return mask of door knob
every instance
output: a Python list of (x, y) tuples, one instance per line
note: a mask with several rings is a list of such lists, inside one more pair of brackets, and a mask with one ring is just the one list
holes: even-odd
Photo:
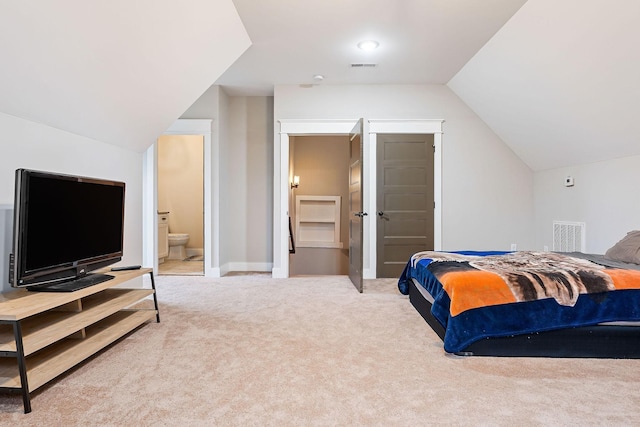
[(382, 217), (384, 214), (384, 212), (383, 211), (379, 211), (377, 212), (378, 216)]

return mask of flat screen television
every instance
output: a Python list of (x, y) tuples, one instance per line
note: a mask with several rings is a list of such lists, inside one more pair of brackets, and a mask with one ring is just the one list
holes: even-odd
[(12, 287), (26, 287), (30, 290), (53, 291), (71, 291), (109, 279), (114, 276), (93, 274), (89, 272), (120, 261), (123, 253), (125, 183), (116, 181), (23, 169), (17, 169), (15, 175), (15, 193), (13, 243), (13, 251), (10, 257), (10, 281)]

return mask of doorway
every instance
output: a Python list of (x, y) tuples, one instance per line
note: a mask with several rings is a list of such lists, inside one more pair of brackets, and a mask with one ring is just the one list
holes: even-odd
[(290, 256), (290, 276), (311, 275), (347, 275), (349, 270), (348, 227), (348, 207), (346, 203), (349, 196), (348, 170), (349, 166), (349, 135), (313, 135), (311, 136), (290, 136), (290, 161), (292, 174), (298, 178), (290, 190), (291, 194), (289, 209), (292, 222), (292, 234), (295, 250)]
[[(350, 134), (357, 120), (279, 120), (280, 131), (276, 133), (276, 142), (274, 150), (274, 171), (273, 262), (272, 277), (277, 278), (289, 278), (289, 218), (290, 186), (293, 179), (289, 156), (289, 136), (304, 135)], [(366, 120), (363, 138), (363, 160), (362, 181), (364, 190), (362, 202), (364, 211), (375, 212), (376, 204), (375, 185), (370, 184), (376, 180), (376, 152), (377, 134), (433, 134), (435, 150), (434, 155), (434, 250), (440, 250), (442, 245), (442, 189), (441, 182), (442, 131), (443, 119), (427, 119), (423, 120)], [(375, 216), (363, 217), (363, 279), (376, 279), (376, 225)]]
[(162, 135), (157, 142), (157, 192), (159, 229), (158, 234), (159, 243), (158, 250), (159, 266), (158, 275), (204, 275), (204, 138), (200, 135)]
[[(204, 276), (209, 277), (220, 277), (219, 246), (219, 179), (211, 179), (218, 176), (219, 165), (218, 144), (212, 134), (212, 120), (206, 119), (179, 119), (163, 134), (168, 135), (199, 135), (203, 137), (204, 153)], [(158, 274), (158, 246), (157, 163), (157, 144), (154, 143), (145, 151), (143, 161), (143, 262), (145, 266), (153, 266), (154, 273)]]

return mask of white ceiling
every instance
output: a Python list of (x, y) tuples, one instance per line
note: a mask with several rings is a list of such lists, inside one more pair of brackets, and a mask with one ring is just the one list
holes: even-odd
[(99, 1), (73, 0), (11, 0), (0, 2), (0, 112), (41, 123), (103, 142), (139, 151), (144, 150), (178, 118), (249, 45), (250, 41), (231, 0), (151, 0), (141, 1), (121, 0)]
[[(490, 126), (534, 171), (640, 154), (640, 122), (635, 116), (640, 109), (640, 24), (640, 0), (442, 0), (326, 0), (315, 2), (296, 0), (114, 0), (107, 2), (88, 2), (84, 0), (10, 0), (0, 5), (0, 111), (101, 141), (142, 152), (212, 84), (221, 84), (230, 95), (271, 95), (275, 84), (313, 84), (315, 73), (326, 76), (321, 84), (446, 84)], [(380, 48), (371, 54), (357, 50), (356, 42), (372, 38), (380, 42)], [(352, 69), (351, 63), (376, 63), (373, 69)]]
[[(593, 162), (640, 154), (640, 122), (635, 116), (640, 110), (640, 0), (528, 0), (328, 0), (312, 3), (296, 0), (233, 0), (253, 44), (217, 81), (231, 95), (270, 95), (274, 84), (313, 84), (314, 73), (326, 76), (322, 84), (446, 84), (468, 105), (535, 171)], [(368, 54), (356, 49), (357, 41), (370, 38), (378, 40), (381, 48)], [(351, 69), (350, 63), (377, 63), (375, 69)]]
[[(274, 84), (312, 84), (314, 74), (324, 75), (323, 84), (416, 84), (427, 83), (446, 84), (476, 52), (486, 43), (523, 4), (525, 0), (327, 0), (313, 2), (296, 0), (233, 0), (253, 44), (217, 81), (230, 95), (272, 95)], [(375, 52), (364, 52), (357, 48), (357, 42), (374, 38), (380, 45)], [(378, 63), (374, 69), (352, 69), (351, 63)]]
[(450, 86), (534, 171), (595, 162), (640, 154), (640, 67), (640, 0), (617, 0), (613, 2), (598, 0), (529, 0), (520, 10), (476, 56), (449, 82)]

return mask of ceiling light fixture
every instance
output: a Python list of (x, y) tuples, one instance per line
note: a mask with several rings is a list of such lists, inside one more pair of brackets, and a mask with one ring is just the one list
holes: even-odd
[(380, 44), (376, 41), (372, 40), (366, 40), (358, 43), (357, 45), (361, 50), (370, 51), (375, 50), (379, 45)]
[(319, 74), (313, 76), (313, 80), (318, 83), (323, 81), (324, 80), (324, 76)]

